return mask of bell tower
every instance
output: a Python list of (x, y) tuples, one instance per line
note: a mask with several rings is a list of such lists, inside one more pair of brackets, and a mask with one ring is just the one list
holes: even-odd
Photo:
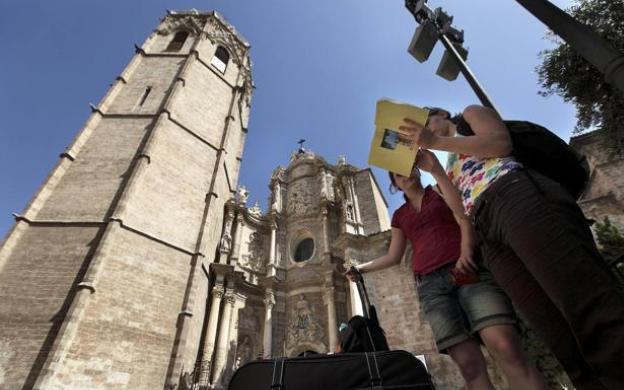
[(142, 46), (135, 46), (137, 52), (98, 105), (91, 105), (91, 114), (24, 212), (15, 215), (16, 222), (0, 248), (0, 388), (175, 388), (184, 374), (193, 370), (198, 355), (209, 283), (207, 270), (218, 248), (225, 201), (235, 193), (247, 130), (252, 86), (249, 44), (218, 13), (193, 11), (168, 13)]

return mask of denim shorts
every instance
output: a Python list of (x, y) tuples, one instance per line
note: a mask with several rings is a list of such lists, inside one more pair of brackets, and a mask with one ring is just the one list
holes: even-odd
[(440, 267), (427, 275), (417, 276), (417, 290), (422, 310), (432, 329), (438, 350), (445, 353), (448, 348), (474, 336), (478, 336), (477, 332), (492, 325), (509, 324), (516, 324), (515, 313), (509, 299), (503, 291), (494, 281), (490, 272), (482, 267), (479, 271), (480, 280), (476, 283), (458, 286), (453, 283), (453, 278), (450, 271), (454, 267), (454, 263)]

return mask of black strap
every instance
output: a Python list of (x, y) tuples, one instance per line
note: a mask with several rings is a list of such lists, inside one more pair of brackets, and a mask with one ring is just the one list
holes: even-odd
[[(366, 352), (364, 353), (366, 360), (368, 369), (371, 383), (371, 390), (383, 390), (383, 385), (376, 356), (374, 352), (372, 353)], [(369, 355), (372, 355), (373, 364), (371, 367), (371, 360)]]
[[(285, 358), (274, 359), (273, 370), (271, 390), (281, 390), (283, 386), (283, 382), (284, 366)], [(276, 376), (276, 370), (278, 365), (280, 366), (279, 370), (279, 374), (280, 375)]]
[(373, 349), (373, 352), (377, 352), (374, 340), (370, 331), (370, 329), (369, 324), (365, 321), (364, 325), (371, 344), (371, 348)]

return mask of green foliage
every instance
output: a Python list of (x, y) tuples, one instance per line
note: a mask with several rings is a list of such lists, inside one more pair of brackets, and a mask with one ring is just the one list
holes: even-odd
[(612, 224), (608, 217), (604, 217), (603, 222), (595, 222), (595, 230), (598, 242), (602, 248), (601, 252), (607, 260), (613, 260), (624, 254), (624, 237), (619, 231), (617, 227)]
[[(541, 95), (546, 96), (554, 94), (560, 95), (567, 102), (572, 102), (577, 110), (577, 122), (575, 134), (588, 130), (599, 130), (602, 137), (603, 145), (610, 153), (624, 154), (624, 99), (624, 94), (604, 81), (604, 76), (567, 44), (555, 39), (558, 44), (556, 48), (539, 53), (543, 63), (536, 68), (542, 88)], [(576, 0), (576, 4), (567, 11), (577, 20), (592, 27), (605, 39), (618, 50), (624, 53), (624, 1), (604, 0)]]
[(617, 262), (617, 259), (624, 256), (624, 238), (617, 228), (617, 227), (612, 224), (608, 217), (604, 217), (603, 222), (595, 222), (594, 229), (596, 234), (597, 240), (601, 247), (601, 253), (605, 260), (609, 263), (611, 268), (619, 282), (624, 287), (624, 262)]
[(518, 313), (518, 322), (520, 337), (522, 345), (530, 360), (543, 375), (547, 383), (548, 387), (552, 390), (562, 390), (565, 388), (572, 388), (571, 383), (565, 372), (552, 352), (548, 348), (539, 338), (533, 329), (529, 326), (527, 321)]

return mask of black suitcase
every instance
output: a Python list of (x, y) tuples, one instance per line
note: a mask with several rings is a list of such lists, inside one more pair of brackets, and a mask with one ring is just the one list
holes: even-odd
[[(388, 390), (392, 389), (413, 390), (435, 389), (423, 363), (408, 352), (399, 350), (392, 351), (380, 350), (376, 346), (382, 345), (386, 350), (387, 344), (382, 330), (380, 335), (373, 335), (367, 331), (370, 342), (366, 346), (377, 350), (377, 352), (341, 353), (330, 355), (317, 354), (310, 356), (253, 361), (244, 365), (235, 372), (228, 386), (228, 390)], [(357, 283), (364, 312), (364, 319), (369, 320), (376, 317), (374, 308), (370, 303), (362, 277)]]
[(228, 390), (389, 390), (393, 389), (410, 390), (434, 389), (423, 363), (408, 352), (396, 350), (366, 353), (346, 353), (330, 355), (315, 355), (303, 357), (274, 359), (270, 360), (258, 360), (246, 364), (234, 373), (229, 385)]

